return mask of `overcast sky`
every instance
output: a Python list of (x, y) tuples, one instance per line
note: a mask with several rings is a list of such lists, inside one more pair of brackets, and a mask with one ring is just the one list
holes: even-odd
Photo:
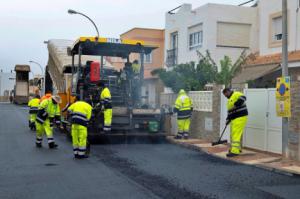
[[(99, 28), (100, 36), (105, 37), (119, 37), (120, 34), (134, 27), (155, 28), (164, 28), (164, 17), (166, 12), (184, 3), (191, 3), (194, 8), (207, 3), (220, 3), (237, 5), (247, 0), (10, 0), (1, 2), (0, 21), (0, 69), (7, 71), (13, 69), (15, 64), (27, 64), (30, 59), (38, 62), (44, 66), (47, 64), (48, 54), (46, 46), (43, 41), (51, 39), (75, 39), (80, 36), (87, 35), (95, 35), (94, 27), (84, 18), (80, 16), (67, 14), (68, 9), (72, 9), (83, 12), (93, 19)], [(32, 69), (35, 74), (41, 73), (39, 67), (33, 65)]]

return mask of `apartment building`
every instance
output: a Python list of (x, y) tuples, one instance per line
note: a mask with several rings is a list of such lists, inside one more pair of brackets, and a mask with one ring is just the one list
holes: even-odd
[[(257, 5), (258, 27), (258, 50), (252, 52), (243, 68), (243, 72), (233, 80), (234, 85), (237, 87), (242, 84), (249, 83), (249, 87), (262, 88), (271, 87), (275, 87), (277, 77), (281, 76), (281, 69), (282, 37), (282, 0), (259, 0)], [(288, 0), (288, 47), (289, 53), (288, 57), (289, 61), (289, 67), (293, 70), (300, 66), (300, 17), (299, 12), (300, 0)]]
[(192, 10), (192, 5), (188, 4), (184, 4), (175, 10), (170, 11), (166, 13), (165, 22), (165, 67), (170, 68), (177, 64), (200, 60), (197, 54), (197, 50), (204, 54), (207, 49), (211, 54), (213, 59), (218, 63), (226, 55), (230, 57), (234, 62), (238, 58), (243, 50), (246, 49), (253, 51), (257, 50), (258, 44), (257, 17), (257, 7), (246, 7), (229, 5), (213, 4), (207, 4)]

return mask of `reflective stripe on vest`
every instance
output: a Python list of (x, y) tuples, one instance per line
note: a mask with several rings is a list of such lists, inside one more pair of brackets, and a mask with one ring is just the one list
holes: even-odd
[(38, 107), (30, 107), (29, 112), (31, 114), (36, 114), (38, 111)]
[(77, 112), (73, 112), (72, 115), (72, 123), (84, 126), (87, 126), (88, 120), (85, 114)]
[(191, 117), (191, 115), (192, 111), (190, 110), (181, 110), (183, 111), (179, 111), (178, 114), (177, 119), (187, 119)]

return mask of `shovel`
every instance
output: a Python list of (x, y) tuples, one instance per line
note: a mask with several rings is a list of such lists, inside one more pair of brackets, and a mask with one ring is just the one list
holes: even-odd
[(227, 123), (218, 141), (214, 142), (212, 142), (212, 146), (223, 144), (225, 144), (229, 141), (225, 140), (221, 140), (223, 136), (223, 134), (224, 134), (226, 129), (228, 125)]

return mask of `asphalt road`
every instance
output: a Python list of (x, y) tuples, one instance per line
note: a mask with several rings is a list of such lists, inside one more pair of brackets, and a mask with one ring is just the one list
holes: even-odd
[(190, 198), (236, 198), (240, 199), (247, 198), (300, 198), (300, 178), (287, 176), (248, 166), (241, 165), (213, 157), (206, 154), (166, 143), (156, 144), (137, 144), (92, 145), (91, 158), (85, 160), (73, 160), (71, 142), (62, 133), (55, 133), (55, 138), (60, 147), (56, 150), (49, 150), (46, 146), (46, 139), (44, 139), (44, 147), (40, 149), (35, 148), (35, 134), (27, 129), (27, 109), (23, 107), (7, 104), (0, 104), (0, 199), (24, 199), (47, 198), (51, 199), (70, 198), (101, 198), (105, 199), (116, 198), (128, 199), (167, 198), (177, 198), (181, 199)]

